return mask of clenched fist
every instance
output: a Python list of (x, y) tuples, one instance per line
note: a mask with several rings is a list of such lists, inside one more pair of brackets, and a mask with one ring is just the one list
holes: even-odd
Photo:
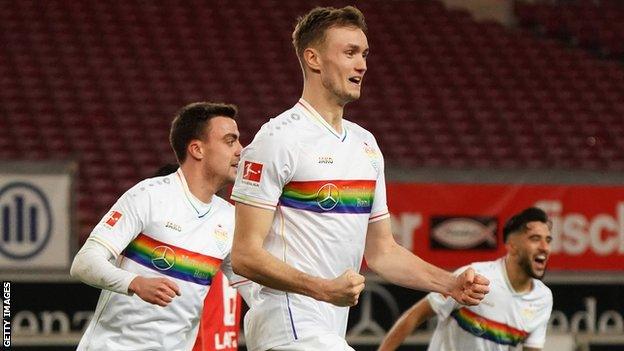
[(451, 292), (451, 296), (458, 302), (464, 305), (478, 305), (489, 291), (489, 280), (483, 276), (476, 274), (473, 268), (468, 268), (457, 277), (455, 286)]
[(179, 296), (181, 295), (179, 288), (174, 282), (166, 278), (147, 278), (138, 276), (131, 281), (128, 290), (133, 293), (134, 293), (147, 302), (164, 307), (170, 303), (176, 295)]
[(358, 302), (359, 296), (365, 285), (365, 280), (364, 276), (357, 273), (351, 269), (347, 269), (343, 274), (327, 283), (325, 291), (325, 297), (323, 300), (332, 304), (343, 307), (348, 306), (355, 306)]

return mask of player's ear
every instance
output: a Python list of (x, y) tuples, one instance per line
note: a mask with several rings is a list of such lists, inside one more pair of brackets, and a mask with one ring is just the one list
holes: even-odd
[(304, 64), (313, 72), (317, 73), (320, 72), (321, 62), (319, 52), (317, 49), (309, 47), (304, 50), (303, 55)]
[(518, 254), (517, 253), (518, 249), (517, 242), (517, 235), (510, 235), (505, 243), (505, 247), (508, 253), (512, 255)]
[(204, 152), (202, 143), (199, 139), (194, 139), (189, 142), (189, 144), (187, 147), (187, 152), (189, 156), (197, 160), (201, 160), (203, 157), (203, 152)]

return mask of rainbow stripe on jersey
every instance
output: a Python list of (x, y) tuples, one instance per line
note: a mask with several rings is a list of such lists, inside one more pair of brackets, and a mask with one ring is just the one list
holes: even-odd
[(454, 311), (451, 314), (458, 323), (461, 328), (475, 336), (490, 340), (498, 344), (515, 346), (524, 341), (529, 336), (529, 332), (514, 328), (505, 324), (490, 320), (483, 317), (464, 307)]
[(204, 255), (165, 243), (152, 238), (144, 234), (139, 234), (126, 248), (124, 252), (124, 256), (146, 267), (171, 277), (202, 285), (210, 285), (214, 276), (220, 267), (222, 259), (215, 258), (210, 256)]
[(361, 214), (370, 214), (374, 197), (376, 180), (322, 180), (320, 181), (293, 181), (285, 185), (278, 203), (282, 206), (321, 213), (338, 213)]

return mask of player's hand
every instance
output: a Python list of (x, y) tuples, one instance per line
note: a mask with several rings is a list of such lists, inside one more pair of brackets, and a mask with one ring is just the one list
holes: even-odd
[(365, 280), (364, 276), (357, 273), (351, 269), (348, 269), (340, 276), (328, 282), (326, 290), (326, 296), (325, 301), (341, 307), (350, 306), (355, 306), (358, 302), (359, 296), (365, 285)]
[(142, 299), (147, 302), (164, 307), (170, 303), (176, 295), (179, 296), (181, 295), (179, 287), (172, 281), (164, 277), (154, 278), (149, 278), (138, 276), (131, 281), (128, 290), (137, 295)]
[(478, 305), (489, 291), (489, 280), (483, 276), (475, 273), (474, 268), (468, 268), (457, 277), (455, 286), (450, 294), (458, 303), (465, 305)]

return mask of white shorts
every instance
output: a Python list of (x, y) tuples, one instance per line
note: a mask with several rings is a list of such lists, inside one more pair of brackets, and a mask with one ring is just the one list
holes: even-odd
[(301, 339), (295, 341), (286, 345), (282, 345), (272, 348), (271, 351), (308, 351), (312, 350), (333, 351), (356, 351), (348, 345), (345, 339), (334, 334), (326, 334), (324, 335), (316, 335)]

